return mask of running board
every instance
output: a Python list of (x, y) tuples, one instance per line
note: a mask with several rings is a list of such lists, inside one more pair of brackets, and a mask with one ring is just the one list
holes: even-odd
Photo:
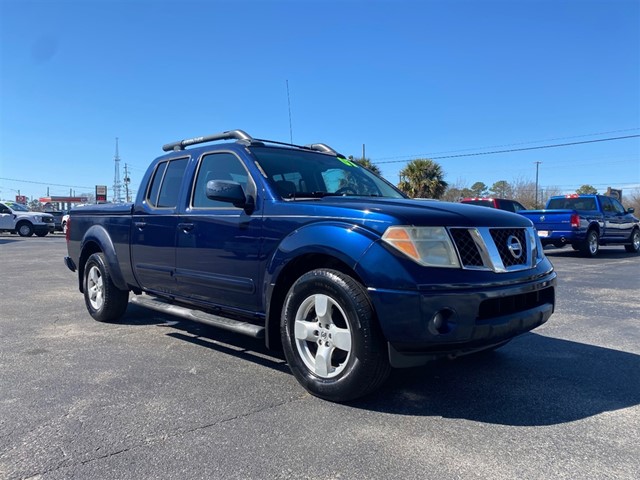
[(237, 333), (257, 338), (264, 338), (265, 334), (265, 328), (261, 326), (238, 320), (231, 319), (197, 310), (173, 304), (160, 298), (143, 295), (136, 295), (131, 297), (130, 302), (140, 306), (178, 317), (202, 323)]

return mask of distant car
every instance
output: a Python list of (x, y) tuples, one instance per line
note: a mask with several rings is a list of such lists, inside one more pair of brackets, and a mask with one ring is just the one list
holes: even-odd
[(64, 216), (65, 216), (67, 212), (65, 211), (47, 211), (46, 213), (53, 215), (54, 219), (55, 227), (55, 231), (64, 232), (63, 223)]
[(61, 228), (62, 232), (66, 234), (67, 230), (68, 223), (69, 219), (69, 215), (68, 213), (64, 215), (63, 215), (61, 219)]
[(524, 206), (518, 202), (514, 200), (505, 199), (499, 198), (465, 198), (460, 201), (461, 203), (485, 206), (487, 207), (499, 209), (512, 212), (518, 212), (522, 210), (527, 210)]
[(12, 233), (16, 233), (23, 237), (29, 237), (35, 234), (40, 237), (44, 237), (49, 233), (53, 233), (55, 228), (54, 217), (47, 213), (30, 211), (27, 206), (11, 201), (0, 202), (0, 231), (7, 231)]

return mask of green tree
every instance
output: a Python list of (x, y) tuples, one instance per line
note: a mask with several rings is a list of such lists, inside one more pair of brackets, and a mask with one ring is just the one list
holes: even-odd
[(440, 165), (432, 160), (428, 159), (417, 159), (408, 163), (406, 167), (399, 172), (400, 180), (398, 188), (406, 194), (414, 198), (431, 198), (438, 199), (442, 197), (448, 185), (444, 180), (444, 173)]
[(499, 180), (501, 181), (496, 182), (492, 185), (490, 189), (490, 193), (495, 196), (501, 198), (512, 198), (513, 194), (513, 190), (511, 186), (508, 181), (503, 180)]
[(482, 182), (477, 182), (472, 185), (470, 189), (472, 193), (472, 196), (477, 197), (484, 197), (487, 195), (488, 191), (488, 186)]
[(42, 212), (43, 210), (43, 206), (41, 202), (37, 199), (32, 199), (29, 203), (28, 201), (27, 207), (32, 211)]
[(355, 157), (351, 155), (347, 158), (357, 164), (366, 168), (379, 176), (382, 176), (382, 173), (379, 167), (373, 163), (371, 161), (369, 158)]
[(579, 188), (576, 191), (577, 194), (597, 194), (598, 192), (596, 188), (590, 185), (586, 184), (584, 185), (583, 185)]

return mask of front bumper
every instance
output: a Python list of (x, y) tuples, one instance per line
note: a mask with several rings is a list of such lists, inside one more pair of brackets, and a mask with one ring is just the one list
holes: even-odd
[(46, 234), (54, 233), (55, 229), (55, 225), (52, 223), (50, 224), (41, 224), (33, 225), (33, 230), (35, 234), (39, 234), (48, 233)]
[(533, 329), (547, 321), (553, 312), (555, 305), (556, 273), (551, 271), (533, 280), (515, 285), (465, 286), (459, 287), (451, 286), (425, 291), (407, 291), (370, 289), (369, 294), (377, 314), (383, 332), (389, 344), (390, 360), (393, 366), (398, 367), (420, 365), (435, 357), (457, 355), (492, 347)]

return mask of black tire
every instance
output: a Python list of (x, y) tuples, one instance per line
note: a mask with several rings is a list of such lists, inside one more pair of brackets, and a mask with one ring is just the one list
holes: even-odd
[(96, 320), (102, 322), (114, 322), (120, 319), (126, 310), (128, 303), (129, 292), (118, 289), (113, 283), (111, 279), (110, 273), (106, 265), (103, 253), (94, 253), (88, 259), (85, 265), (84, 274), (84, 296), (87, 309), (92, 317)]
[(39, 237), (44, 237), (49, 233), (46, 231), (39, 231), (41, 232), (36, 232), (36, 235)]
[(67, 227), (67, 222), (63, 222), (62, 225), (62, 233), (66, 235)]
[(33, 235), (34, 231), (32, 224), (26, 221), (24, 221), (19, 223), (16, 227), (16, 230), (18, 234), (22, 237), (30, 237)]
[[(389, 375), (391, 369), (382, 335), (376, 322), (373, 309), (363, 286), (348, 275), (335, 270), (319, 269), (304, 274), (293, 284), (286, 297), (281, 320), (281, 338), (286, 359), (295, 378), (311, 394), (330, 401), (344, 402), (369, 394), (381, 386)], [(325, 313), (318, 316), (317, 309), (323, 309)]]
[(580, 245), (577, 243), (572, 243), (571, 245), (573, 250), (575, 251), (579, 251), (580, 249)]
[(631, 235), (631, 244), (629, 245), (625, 245), (625, 248), (626, 252), (631, 253), (636, 253), (636, 254), (640, 252), (640, 229), (635, 228), (637, 229), (634, 229)]
[(594, 257), (598, 254), (599, 248), (598, 234), (597, 231), (592, 229), (588, 231), (585, 240), (579, 245), (580, 252), (582, 256), (590, 258)]

